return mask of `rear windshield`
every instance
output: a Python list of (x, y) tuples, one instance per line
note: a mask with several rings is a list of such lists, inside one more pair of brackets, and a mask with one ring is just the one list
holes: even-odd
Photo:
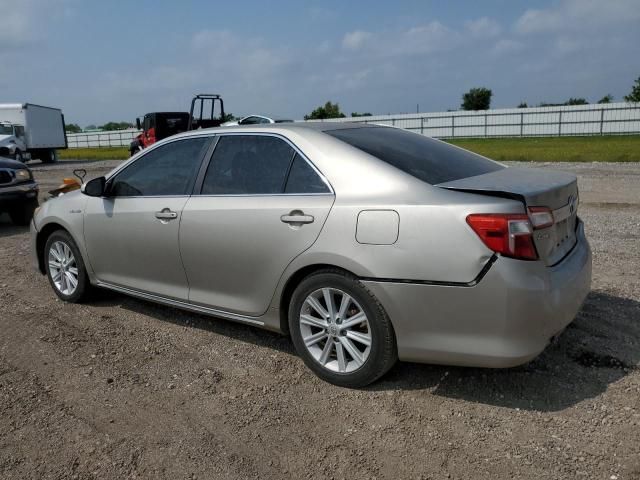
[(491, 172), (505, 168), (499, 164), (476, 154), (428, 137), (396, 128), (384, 127), (367, 127), (363, 128), (336, 129), (324, 132), (387, 163), (421, 180), (434, 185)]

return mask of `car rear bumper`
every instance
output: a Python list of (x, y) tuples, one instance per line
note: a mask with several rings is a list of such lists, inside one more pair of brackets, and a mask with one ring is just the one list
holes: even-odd
[(382, 303), (390, 317), (396, 333), (400, 360), (482, 367), (510, 367), (525, 363), (538, 355), (575, 317), (590, 290), (591, 280), (591, 251), (584, 233), (584, 227), (581, 222), (578, 227), (577, 242), (572, 251), (558, 264), (547, 268), (541, 261), (529, 262), (502, 257), (496, 260), (484, 278), (477, 285), (468, 287), (368, 281), (364, 282)]

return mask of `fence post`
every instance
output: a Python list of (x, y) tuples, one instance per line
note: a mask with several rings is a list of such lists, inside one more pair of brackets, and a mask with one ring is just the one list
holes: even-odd
[(558, 136), (561, 136), (562, 117), (562, 112), (563, 111), (560, 111), (559, 114), (558, 134)]
[(603, 135), (603, 131), (604, 113), (604, 108), (601, 109), (600, 124), (600, 134), (601, 136)]
[(420, 130), (421, 128), (421, 134), (424, 135), (424, 117), (421, 117), (421, 125)]
[(523, 137), (523, 117), (524, 113), (522, 111), (520, 114), (520, 137)]
[(451, 128), (452, 126), (452, 137), (455, 137), (455, 116), (452, 115), (451, 117), (452, 123)]
[(487, 114), (485, 111), (484, 116), (484, 137), (487, 138)]

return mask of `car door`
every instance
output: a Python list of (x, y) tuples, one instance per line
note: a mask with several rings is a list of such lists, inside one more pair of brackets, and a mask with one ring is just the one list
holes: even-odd
[(283, 271), (293, 259), (313, 244), (320, 232), (335, 198), (329, 185), (311, 163), (284, 138), (271, 135), (228, 134), (220, 136), (203, 179), (199, 195), (191, 196), (183, 211), (180, 234), (180, 248), (190, 286), (189, 299), (192, 303), (230, 312), (254, 316), (262, 315), (267, 309)]
[(183, 300), (188, 299), (188, 285), (180, 257), (178, 238), (182, 211), (192, 190), (205, 152), (212, 138), (203, 136), (176, 140), (153, 148), (110, 178), (107, 183), (107, 196), (102, 198), (90, 197), (85, 210), (84, 233), (90, 263), (99, 281), (113, 285)]

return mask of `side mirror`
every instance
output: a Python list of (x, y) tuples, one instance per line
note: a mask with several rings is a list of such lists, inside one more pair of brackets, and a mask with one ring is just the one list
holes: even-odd
[(138, 130), (141, 130), (142, 128), (140, 120), (140, 118), (136, 118), (136, 126)]
[(106, 184), (106, 180), (104, 176), (90, 180), (90, 181), (82, 185), (81, 190), (83, 194), (93, 197), (101, 197), (105, 196)]

